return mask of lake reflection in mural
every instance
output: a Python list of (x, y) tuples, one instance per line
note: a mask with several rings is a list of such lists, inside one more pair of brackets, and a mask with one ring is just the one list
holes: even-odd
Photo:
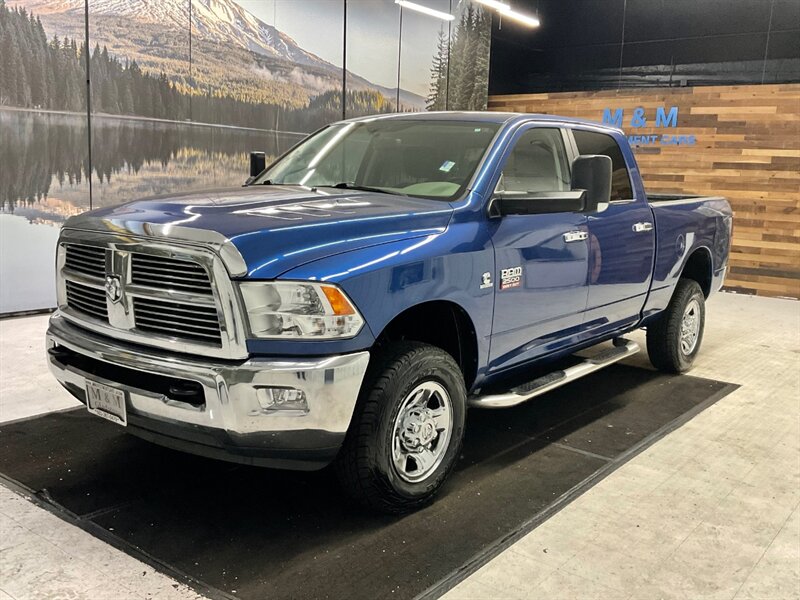
[[(53, 249), (58, 229), (66, 218), (90, 208), (87, 178), (88, 162), (86, 119), (84, 115), (51, 113), (0, 108), (0, 237), (2, 241), (0, 267), (0, 314), (55, 306)], [(198, 189), (240, 185), (248, 176), (248, 151), (261, 150), (274, 158), (299, 140), (299, 136), (233, 128), (183, 124), (94, 115), (92, 120), (93, 136), (93, 180), (92, 208), (115, 205), (147, 196)]]

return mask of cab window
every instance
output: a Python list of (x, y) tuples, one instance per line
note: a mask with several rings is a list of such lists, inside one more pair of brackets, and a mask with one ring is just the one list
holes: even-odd
[(609, 135), (595, 132), (575, 129), (573, 134), (577, 147), (578, 153), (582, 155), (605, 155), (610, 157), (612, 161), (612, 176), (611, 201), (621, 201), (630, 200), (634, 198), (628, 169), (621, 151), (616, 141)]
[(570, 189), (570, 177), (568, 161), (561, 131), (553, 128), (531, 128), (521, 135), (507, 159), (497, 186), (497, 192), (506, 194), (567, 191)]

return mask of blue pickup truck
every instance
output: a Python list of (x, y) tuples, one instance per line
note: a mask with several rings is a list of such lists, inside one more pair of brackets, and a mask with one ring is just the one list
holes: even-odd
[(674, 374), (689, 370), (702, 342), (706, 299), (723, 284), (732, 234), (732, 212), (724, 197), (647, 196), (632, 152), (622, 131), (589, 122), (544, 115), (448, 112), (375, 116), (334, 123), (303, 140), (267, 167), (261, 154), (251, 155), (251, 177), (242, 188), (175, 194), (91, 212), (68, 219), (59, 238), (57, 257), (58, 308), (48, 324), (47, 349), (51, 372), (91, 412), (126, 427), (132, 434), (176, 449), (242, 463), (292, 469), (318, 469), (333, 464), (347, 494), (369, 506), (392, 513), (412, 510), (431, 500), (455, 464), (463, 440), (466, 410), (515, 406), (639, 351), (638, 345), (622, 336), (638, 328), (647, 328), (647, 350), (654, 367)]

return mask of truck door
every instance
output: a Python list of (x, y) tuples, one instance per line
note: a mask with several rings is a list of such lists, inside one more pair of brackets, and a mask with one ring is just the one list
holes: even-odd
[[(571, 344), (580, 331), (587, 298), (588, 234), (585, 214), (577, 212), (554, 212), (549, 214), (509, 215), (493, 217), (490, 222), (496, 259), (496, 269), (492, 276), (495, 292), (495, 309), (493, 319), (489, 371), (495, 371)], [(495, 191), (506, 195), (515, 193), (568, 191), (570, 187), (570, 164), (565, 144), (566, 134), (558, 128), (528, 126), (516, 134), (502, 164)], [(536, 201), (549, 202), (553, 200), (542, 199)]]
[(572, 129), (577, 154), (600, 154), (609, 156), (612, 161), (612, 187), (610, 204), (596, 213), (588, 215), (589, 243), (589, 286), (587, 307), (584, 324), (584, 336), (590, 338), (634, 324), (638, 321), (651, 283), (655, 240), (654, 219), (643, 192), (633, 186), (629, 167), (617, 142), (612, 136), (595, 131)]

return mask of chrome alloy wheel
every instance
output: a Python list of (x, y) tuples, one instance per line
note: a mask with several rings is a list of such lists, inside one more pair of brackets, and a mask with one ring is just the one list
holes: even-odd
[(392, 443), (392, 460), (396, 473), (405, 481), (415, 483), (425, 479), (429, 475), (440, 465), (446, 453), (452, 432), (453, 424), (452, 403), (447, 391), (439, 382), (427, 381), (416, 386), (404, 399), (394, 424)]
[(700, 305), (697, 299), (692, 299), (685, 308), (680, 327), (680, 343), (682, 352), (685, 356), (689, 356), (694, 350), (697, 344), (700, 330), (701, 320)]

